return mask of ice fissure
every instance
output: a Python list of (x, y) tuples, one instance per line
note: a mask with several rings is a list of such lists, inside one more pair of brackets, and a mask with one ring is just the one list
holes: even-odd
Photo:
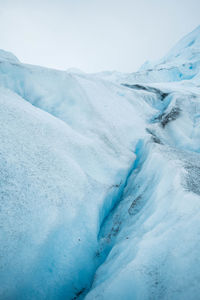
[[(126, 217), (135, 217), (141, 211), (148, 201), (148, 196), (145, 197), (143, 194), (148, 195), (148, 187), (140, 185), (133, 183), (137, 182), (137, 178), (142, 172), (142, 167), (148, 158), (148, 154), (153, 147), (151, 142), (161, 144), (159, 139), (147, 126), (146, 131), (151, 135), (144, 139), (139, 139), (136, 144), (134, 153), (135, 155), (135, 159), (129, 171), (122, 187), (118, 193), (117, 200), (111, 201), (115, 203), (113, 207), (105, 216), (100, 227), (98, 235), (98, 247), (95, 253), (96, 267), (95, 273), (91, 283), (90, 288), (91, 289), (95, 287), (96, 273), (98, 270), (104, 263), (109, 255), (110, 252), (115, 244), (115, 241), (123, 226), (126, 221)], [(128, 88), (139, 89), (144, 90), (154, 94), (157, 99), (158, 103), (170, 95), (155, 88), (139, 86), (131, 86), (127, 84), (122, 84)], [(164, 115), (170, 103), (171, 98), (170, 96), (170, 100), (166, 100), (167, 104), (164, 103), (156, 114)], [(85, 296), (89, 293), (89, 289), (84, 289), (84, 293), (82, 294), (80, 299)], [(123, 206), (124, 213), (121, 218), (119, 212)], [(127, 201), (127, 193), (129, 198), (133, 199), (132, 202)], [(125, 240), (130, 238), (127, 236), (123, 236), (124, 241)], [(162, 121), (159, 122), (164, 128)], [(156, 119), (156, 117), (152, 117), (152, 119)], [(140, 181), (144, 181), (143, 177)], [(149, 123), (153, 122), (150, 119)], [(105, 204), (107, 201), (105, 199)]]
[[(120, 221), (119, 216), (116, 218), (117, 212), (120, 205), (122, 205), (123, 198), (128, 184), (129, 178), (134, 176), (133, 175), (140, 166), (144, 158), (141, 154), (145, 150), (142, 150), (144, 146), (143, 145), (144, 141), (140, 140), (136, 143), (135, 152), (136, 157), (128, 173), (124, 183), (117, 197), (117, 201), (112, 201), (115, 203), (113, 208), (109, 211), (103, 220), (99, 230), (98, 237), (98, 247), (95, 253), (96, 267), (96, 271), (105, 261), (114, 244), (115, 238), (121, 229), (122, 221)], [(130, 207), (128, 211), (130, 215), (131, 214)], [(93, 283), (95, 277), (95, 273), (92, 282)], [(88, 293), (88, 290), (85, 290), (85, 293)], [(91, 283), (90, 289), (92, 285)], [(136, 200), (135, 203), (136, 205)]]

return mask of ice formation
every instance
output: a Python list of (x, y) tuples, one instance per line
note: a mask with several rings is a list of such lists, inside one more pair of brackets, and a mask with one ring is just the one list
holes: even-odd
[(184, 38), (161, 60), (155, 63), (146, 63), (137, 73), (127, 74), (107, 72), (89, 75), (79, 71), (59, 71), (20, 63), (15, 56), (2, 50), (0, 52), (0, 180), (0, 256), (0, 299), (40, 300), (47, 299), (88, 299), (123, 300), (198, 299), (200, 292), (200, 220), (200, 26)]

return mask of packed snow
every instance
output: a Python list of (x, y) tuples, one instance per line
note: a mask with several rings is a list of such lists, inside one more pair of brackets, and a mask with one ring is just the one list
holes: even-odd
[(88, 299), (123, 300), (198, 299), (200, 292), (200, 238), (200, 90), (200, 26), (190, 34), (184, 38), (162, 59), (155, 63), (146, 63), (138, 72), (130, 74), (121, 74), (117, 72), (106, 72), (98, 74), (85, 74), (78, 70), (61, 71), (22, 64), (13, 54), (0, 50), (0, 160), (1, 164), (0, 177), (0, 228), (0, 299), (39, 299)]

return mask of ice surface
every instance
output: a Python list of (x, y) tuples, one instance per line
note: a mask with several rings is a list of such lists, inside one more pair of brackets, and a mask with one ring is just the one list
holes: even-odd
[[(105, 223), (100, 238), (100, 245), (99, 252), (108, 255), (105, 262), (97, 270), (91, 292), (87, 295), (86, 299), (137, 299), (198, 299), (199, 291), (199, 245), (198, 234), (200, 229), (199, 218), (199, 193), (195, 192), (194, 188), (188, 186), (185, 178), (192, 180), (191, 170), (199, 167), (199, 156), (176, 152), (171, 149), (159, 144), (143, 144), (139, 154), (139, 163), (129, 179), (120, 203), (111, 216)], [(186, 161), (191, 165), (186, 174)], [(111, 250), (107, 247), (111, 244)]]
[(75, 70), (61, 71), (21, 64), (13, 55), (4, 51), (0, 51), (0, 182), (1, 186), (0, 193), (0, 255), (0, 299), (83, 299), (154, 299), (199, 299), (200, 263), (199, 255), (200, 247), (200, 224), (199, 220), (200, 202), (200, 102), (199, 73), (200, 29), (198, 28), (176, 45), (164, 59), (156, 63), (146, 63), (139, 72), (131, 74), (121, 74), (117, 72), (107, 72), (89, 75)]
[(29, 299), (42, 299), (73, 298), (83, 290), (89, 287), (95, 268), (94, 255), (97, 248), (97, 236), (101, 223), (117, 201), (125, 183), (128, 172), (135, 159), (134, 146), (139, 136), (146, 136), (145, 119), (153, 115), (154, 111), (147, 102), (141, 102), (143, 97), (123, 87), (90, 78), (77, 76), (63, 72), (18, 64), (2, 62), (0, 67), (1, 99), (1, 125), (0, 129), (1, 143), (1, 196), (2, 214), (1, 223), (2, 233), (0, 246), (2, 255), (1, 266), (1, 297), (6, 298)]

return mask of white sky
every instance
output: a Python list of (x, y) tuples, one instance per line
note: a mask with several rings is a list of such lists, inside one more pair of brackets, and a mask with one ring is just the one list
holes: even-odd
[(183, 36), (191, 31), (200, 24), (200, 0), (0, 0), (0, 48), (12, 52), (23, 62), (61, 69), (78, 68), (87, 72), (95, 72), (105, 70), (116, 70), (124, 72), (136, 71), (146, 60), (155, 60), (165, 55), (172, 46)]

